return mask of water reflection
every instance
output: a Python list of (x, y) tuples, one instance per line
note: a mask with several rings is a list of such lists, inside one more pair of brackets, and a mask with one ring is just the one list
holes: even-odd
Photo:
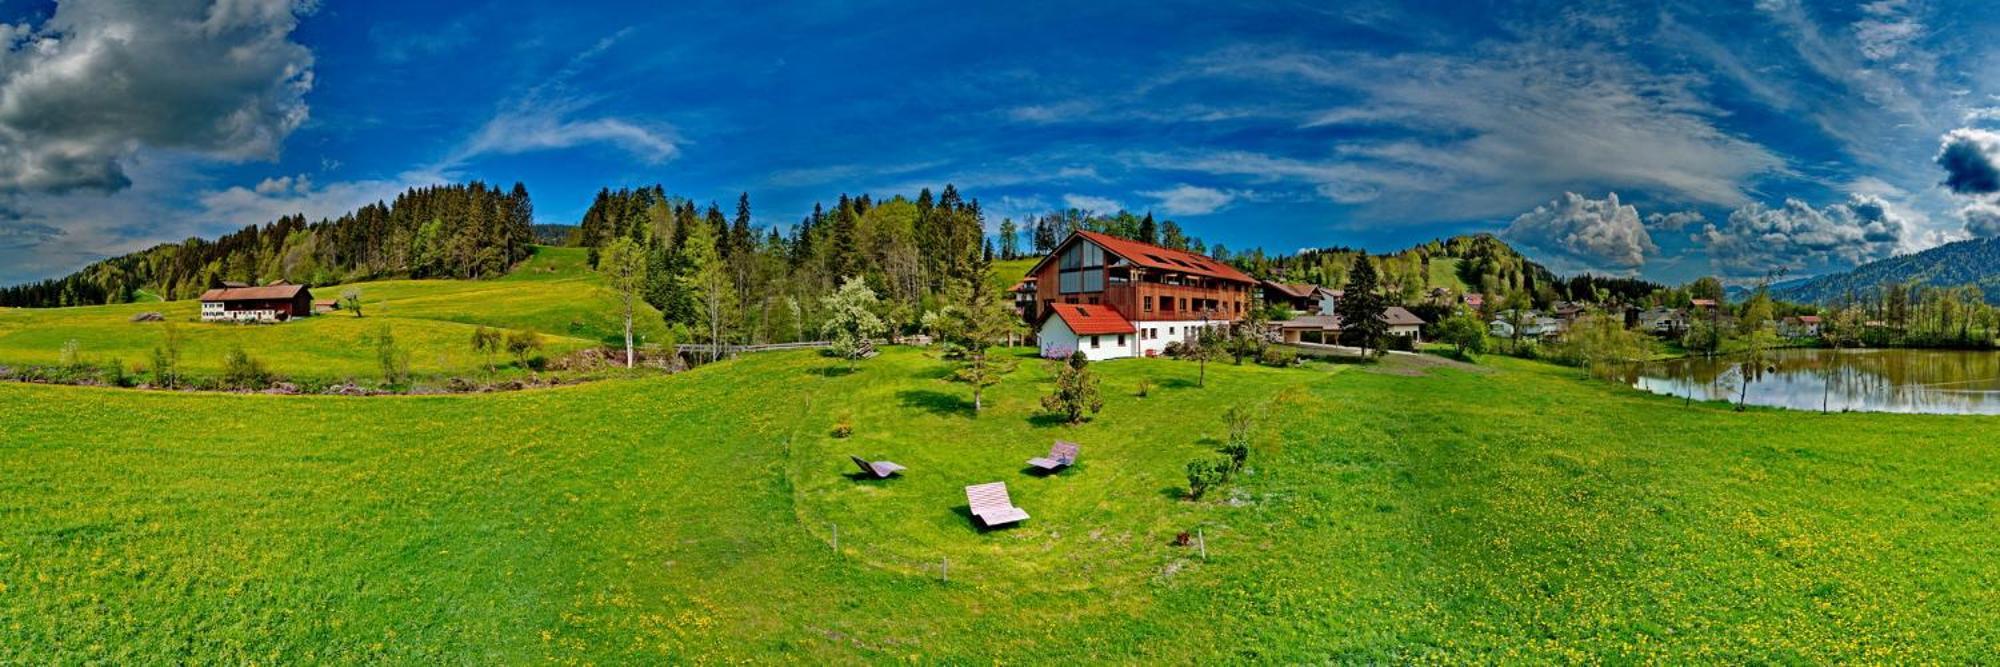
[(1710, 359), (1692, 358), (1637, 365), (1624, 377), (1628, 384), (1647, 391), (1699, 400), (1744, 400), (1747, 404), (1811, 410), (2000, 415), (2000, 352), (1905, 350), (1796, 350), (1777, 350), (1765, 364), (1752, 366), (1728, 357)]

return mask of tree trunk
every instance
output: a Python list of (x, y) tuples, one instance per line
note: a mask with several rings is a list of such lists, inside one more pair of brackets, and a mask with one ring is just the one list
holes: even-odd
[(626, 366), (629, 370), (634, 367), (633, 309), (630, 296), (627, 296), (624, 321), (624, 333)]

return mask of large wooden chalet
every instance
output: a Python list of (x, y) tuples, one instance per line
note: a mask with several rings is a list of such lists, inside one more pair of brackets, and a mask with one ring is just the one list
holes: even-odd
[(260, 286), (229, 285), (208, 290), (198, 297), (201, 303), (201, 320), (206, 321), (265, 322), (280, 322), (296, 317), (305, 317), (313, 314), (313, 297), (307, 286), (281, 283)]
[(1080, 351), (1092, 359), (1158, 355), (1170, 342), (1190, 340), (1200, 327), (1225, 327), (1245, 316), (1258, 281), (1214, 258), (1088, 231), (1076, 231), (1034, 266), (1016, 289), (1016, 304), (1035, 325), (1042, 355), (1054, 358)]

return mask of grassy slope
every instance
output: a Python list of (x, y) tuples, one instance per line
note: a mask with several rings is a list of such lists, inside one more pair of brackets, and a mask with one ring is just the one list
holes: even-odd
[(1456, 294), (1466, 293), (1469, 289), (1458, 274), (1459, 260), (1455, 258), (1432, 258), (1429, 263), (1428, 287), (1444, 287)]
[[(1097, 422), (1074, 428), (1049, 425), (1032, 413), (1047, 376), (1029, 362), (992, 393), (987, 414), (968, 416), (961, 388), (941, 381), (942, 363), (896, 348), (849, 376), (809, 353), (762, 354), (676, 376), (498, 395), (361, 399), (174, 394), (0, 384), (0, 661), (232, 662), (401, 661), (683, 661), (699, 657), (807, 660), (1074, 661), (1644, 659), (1671, 661), (1976, 661), (2000, 651), (1996, 463), (1989, 418), (1729, 412), (1579, 381), (1566, 370), (1501, 360), (1499, 373), (1406, 377), (1359, 370), (1211, 366), (1205, 391), (1192, 364), (1152, 359), (1101, 364), (1109, 406)], [(1218, 404), (1260, 405), (1253, 468), (1231, 492), (1200, 505), (1174, 500), (1181, 464), (1213, 446)], [(979, 533), (965, 522), (961, 485), (1003, 479), (1034, 518), (1018, 529)], [(1020, 470), (1056, 436), (1084, 442), (1083, 465), (1057, 478), (1033, 479)], [(908, 477), (881, 483), (849, 479), (848, 452), (908, 464)], [(1174, 532), (1201, 526), (1212, 546), (1208, 563), (1166, 544)], [(954, 581), (938, 584), (930, 564), (948, 555)], [(1150, 399), (1130, 394), (1141, 375), (1160, 383)], [(827, 435), (839, 419), (855, 423), (852, 440)]]
[[(0, 363), (56, 364), (65, 341), (76, 340), (83, 355), (92, 361), (121, 360), (130, 367), (148, 365), (152, 348), (160, 344), (159, 323), (130, 323), (133, 314), (158, 310), (179, 323), (186, 340), (182, 366), (196, 373), (218, 373), (224, 353), (238, 344), (279, 373), (296, 377), (372, 377), (378, 369), (368, 336), (385, 324), (392, 325), (401, 344), (411, 352), (412, 369), (421, 374), (472, 372), (481, 362), (468, 345), (475, 325), (534, 330), (550, 335), (548, 352), (553, 355), (590, 345), (591, 341), (623, 340), (616, 299), (589, 270), (582, 248), (541, 248), (509, 276), (490, 281), (404, 280), (362, 283), (365, 318), (355, 318), (344, 312), (275, 325), (241, 325), (198, 322), (199, 303), (190, 301), (53, 309), (0, 310)], [(644, 306), (639, 333), (656, 341), (665, 332), (656, 313)], [(336, 298), (346, 286), (330, 286), (314, 290), (317, 298)]]

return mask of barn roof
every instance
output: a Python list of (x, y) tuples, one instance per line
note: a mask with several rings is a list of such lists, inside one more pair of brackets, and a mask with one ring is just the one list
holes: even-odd
[(1320, 289), (1317, 285), (1306, 283), (1287, 283), (1267, 280), (1262, 283), (1267, 287), (1278, 291), (1292, 298), (1304, 299), (1312, 297)]
[(307, 289), (305, 285), (278, 284), (252, 287), (230, 287), (211, 289), (200, 295), (199, 300), (204, 302), (215, 301), (265, 300), (282, 300), (296, 298), (299, 294)]
[(1135, 333), (1137, 328), (1115, 310), (1107, 306), (1098, 304), (1078, 304), (1060, 303), (1050, 305), (1050, 314), (1060, 318), (1071, 331), (1079, 335), (1089, 335)]

